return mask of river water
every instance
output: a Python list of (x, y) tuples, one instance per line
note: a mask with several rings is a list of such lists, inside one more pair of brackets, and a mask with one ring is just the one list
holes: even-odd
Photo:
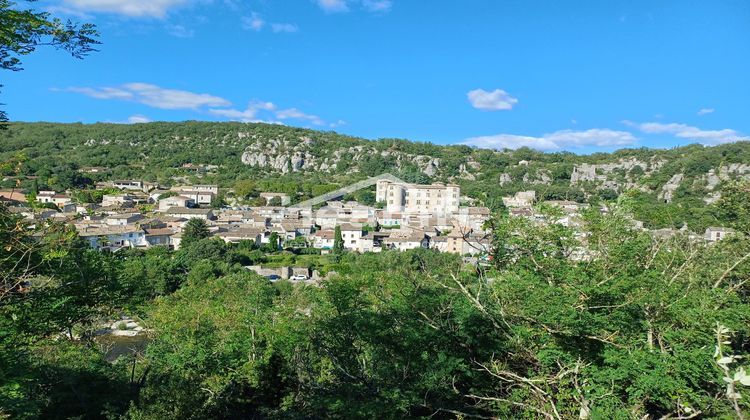
[(124, 355), (141, 354), (145, 351), (149, 341), (148, 334), (139, 334), (135, 336), (118, 336), (110, 334), (106, 334), (95, 337), (95, 341), (102, 347), (106, 361), (113, 362), (119, 357)]

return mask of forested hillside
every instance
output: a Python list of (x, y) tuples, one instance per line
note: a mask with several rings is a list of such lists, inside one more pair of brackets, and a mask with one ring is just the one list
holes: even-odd
[[(635, 216), (652, 228), (679, 227), (686, 222), (695, 230), (720, 222), (711, 206), (718, 198), (721, 185), (733, 179), (750, 177), (750, 143), (744, 142), (708, 147), (693, 145), (668, 150), (632, 149), (586, 155), (567, 153), (543, 153), (528, 149), (495, 151), (459, 145), (443, 146), (397, 139), (366, 140), (338, 134), (277, 125), (233, 123), (185, 122), (181, 123), (115, 124), (91, 124), (15, 123), (0, 133), (0, 161), (20, 155), (25, 158), (24, 175), (37, 175), (38, 187), (59, 190), (85, 186), (102, 179), (133, 178), (170, 185), (182, 182), (216, 183), (225, 188), (232, 188), (240, 181), (253, 180), (253, 188), (291, 193), (299, 201), (369, 176), (390, 172), (410, 182), (452, 182), (461, 185), (463, 194), (495, 209), (502, 206), (500, 197), (532, 188), (540, 199), (567, 199), (576, 201), (611, 200), (626, 192), (633, 196)], [(85, 173), (85, 167), (105, 167), (106, 173)]]

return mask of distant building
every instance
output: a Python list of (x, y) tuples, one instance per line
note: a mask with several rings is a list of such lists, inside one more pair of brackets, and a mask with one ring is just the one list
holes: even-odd
[(429, 248), (429, 238), (424, 231), (416, 229), (404, 229), (390, 232), (389, 236), (383, 240), (384, 246), (389, 249), (394, 249), (402, 251), (420, 248)]
[(134, 180), (116, 180), (112, 182), (113, 187), (126, 190), (144, 190), (144, 184), (142, 181)]
[(25, 203), (27, 200), (24, 194), (17, 190), (0, 190), (0, 202), (11, 203), (11, 204), (20, 203)]
[(323, 249), (332, 249), (334, 245), (335, 239), (335, 230), (320, 230), (311, 235), (311, 239), (313, 247)]
[(159, 201), (159, 210), (164, 211), (172, 207), (181, 207), (185, 208), (194, 207), (196, 204), (195, 200), (189, 197), (179, 195), (165, 198)]
[(256, 244), (260, 244), (264, 235), (264, 231), (256, 228), (237, 228), (239, 229), (223, 230), (216, 233), (216, 236), (228, 243), (238, 243), (244, 240), (252, 240)]
[(104, 207), (132, 207), (135, 201), (135, 197), (129, 194), (109, 194), (103, 196), (101, 205)]
[(199, 218), (205, 220), (212, 220), (214, 217), (213, 213), (211, 209), (189, 208), (173, 207), (168, 209), (165, 213), (168, 216), (180, 218), (187, 219)]
[(144, 218), (140, 213), (122, 213), (108, 216), (104, 219), (106, 224), (112, 226), (123, 226), (132, 225)]
[(346, 249), (354, 250), (358, 250), (358, 243), (360, 239), (363, 235), (362, 228), (354, 225), (350, 223), (344, 223), (340, 225), (341, 235)]
[(171, 190), (179, 193), (179, 195), (187, 197), (193, 200), (196, 204), (203, 205), (209, 205), (218, 194), (218, 185), (191, 185), (189, 186), (185, 186), (173, 187)]
[(72, 199), (68, 196), (64, 194), (57, 193), (54, 191), (39, 191), (36, 199), (41, 203), (50, 203), (55, 205), (61, 207), (72, 202)]
[(132, 225), (126, 226), (90, 225), (85, 225), (81, 226), (76, 226), (79, 236), (88, 241), (90, 246), (95, 249), (100, 249), (116, 250), (121, 248), (136, 247), (146, 247), (150, 244), (146, 240), (146, 234), (140, 227)]
[(387, 212), (396, 213), (417, 213), (439, 215), (452, 214), (459, 210), (460, 188), (456, 185), (446, 185), (440, 184), (424, 185), (392, 182), (388, 180), (379, 180), (376, 185), (376, 201), (385, 203)]
[(704, 239), (707, 241), (715, 242), (723, 239), (726, 237), (735, 233), (733, 229), (721, 227), (708, 227), (705, 232)]

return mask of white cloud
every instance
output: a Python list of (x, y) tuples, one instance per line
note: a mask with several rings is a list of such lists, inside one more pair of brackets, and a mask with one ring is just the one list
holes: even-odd
[[(245, 110), (229, 109), (210, 109), (209, 112), (213, 115), (223, 117), (234, 121), (251, 122), (281, 123), (285, 120), (297, 120), (306, 121), (316, 125), (325, 125), (326, 123), (319, 116), (305, 113), (296, 108), (283, 109), (279, 109), (272, 102), (251, 101)], [(342, 121), (335, 123), (340, 126)]]
[(467, 93), (468, 100), (474, 108), (486, 111), (511, 110), (514, 105), (518, 103), (518, 99), (511, 97), (506, 91), (499, 89), (489, 92), (482, 89), (475, 89)]
[(208, 94), (196, 93), (182, 90), (166, 89), (152, 84), (142, 83), (130, 83), (117, 87), (104, 87), (100, 88), (80, 87), (72, 87), (64, 90), (83, 94), (98, 99), (107, 99), (128, 100), (144, 104), (155, 108), (166, 109), (197, 109), (201, 107), (211, 107), (230, 106), (230, 102), (222, 98)]
[(349, 8), (346, 0), (316, 0), (319, 7), (328, 13), (332, 13), (345, 12), (349, 10)]
[(68, 11), (73, 14), (100, 13), (107, 13), (118, 14), (133, 17), (148, 17), (161, 18), (165, 17), (170, 10), (184, 5), (190, 2), (190, 0), (62, 0), (61, 4), (58, 6), (58, 10)]
[(265, 20), (262, 19), (258, 13), (254, 12), (250, 15), (252, 16), (247, 16), (242, 18), (243, 28), (257, 31), (261, 31), (265, 25)]
[(703, 130), (699, 128), (685, 124), (677, 123), (660, 123), (654, 122), (640, 123), (636, 123), (629, 121), (623, 121), (624, 124), (634, 127), (645, 133), (652, 134), (670, 134), (678, 138), (688, 139), (699, 142), (703, 144), (711, 145), (732, 142), (746, 139), (738, 132), (732, 129), (710, 130)]
[(314, 0), (320, 8), (327, 13), (340, 13), (349, 11), (351, 5), (358, 5), (365, 11), (373, 13), (384, 13), (390, 11), (393, 5), (393, 0)]
[(283, 120), (289, 119), (304, 120), (309, 121), (316, 125), (324, 125), (325, 123), (321, 118), (315, 115), (305, 113), (301, 111), (296, 108), (289, 108), (291, 109), (280, 110), (276, 112), (276, 118)]
[(271, 27), (273, 32), (278, 33), (294, 33), (298, 31), (298, 27), (296, 25), (289, 23), (271, 23)]
[(147, 123), (152, 121), (151, 119), (143, 115), (133, 115), (128, 118), (127, 122), (130, 124)]
[[(242, 17), (242, 24), (244, 29), (252, 30), (258, 32), (264, 29), (267, 25), (267, 23), (261, 15), (255, 12), (254, 12), (249, 16)], [(268, 25), (274, 33), (294, 33), (298, 31), (298, 27), (294, 24), (290, 23), (270, 23)]]
[(252, 122), (257, 122), (259, 121), (257, 116), (260, 111), (273, 111), (277, 108), (273, 103), (269, 102), (251, 101), (245, 110), (227, 109), (210, 109), (209, 112), (214, 115), (224, 117), (233, 121)]
[(476, 146), (481, 148), (504, 149), (516, 149), (522, 147), (527, 147), (544, 151), (554, 151), (569, 148), (577, 148), (589, 146), (595, 146), (599, 147), (632, 145), (638, 140), (629, 132), (606, 129), (590, 129), (585, 131), (563, 130), (557, 131), (540, 137), (505, 134), (468, 138), (463, 144)]
[(362, 0), (362, 5), (364, 9), (370, 12), (386, 12), (390, 10), (392, 6), (392, 1), (388, 0)]
[(696, 114), (700, 116), (710, 114), (714, 112), (716, 110), (713, 108), (701, 108)]

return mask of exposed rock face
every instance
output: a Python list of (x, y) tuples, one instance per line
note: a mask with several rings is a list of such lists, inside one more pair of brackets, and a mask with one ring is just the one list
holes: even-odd
[(523, 181), (525, 183), (536, 184), (549, 185), (551, 181), (551, 177), (549, 176), (549, 172), (545, 170), (541, 170), (537, 172), (536, 176), (531, 177), (528, 173), (524, 174)]
[(500, 176), (500, 180), (499, 180), (501, 185), (512, 182), (512, 178), (509, 174), (505, 173), (502, 173)]
[(673, 197), (674, 193), (679, 187), (684, 175), (680, 173), (681, 174), (676, 174), (662, 187), (662, 191), (659, 193), (658, 197), (666, 202), (671, 202)]
[[(582, 181), (596, 181), (598, 180), (596, 172), (597, 165), (585, 164), (575, 166), (571, 175), (571, 184), (575, 184)], [(606, 179), (606, 177), (603, 178)]]
[[(312, 171), (321, 172), (331, 172), (336, 170), (342, 160), (349, 156), (353, 162), (358, 162), (373, 154), (378, 153), (384, 158), (395, 161), (397, 168), (401, 168), (403, 164), (410, 163), (415, 165), (426, 175), (432, 177), (439, 174), (441, 165), (440, 158), (423, 155), (415, 155), (392, 150), (377, 151), (374, 147), (361, 145), (338, 149), (328, 156), (314, 156), (309, 149), (314, 145), (314, 141), (307, 137), (303, 137), (296, 141), (282, 140), (278, 139), (262, 142), (254, 142), (247, 147), (241, 156), (241, 160), (244, 164), (283, 173)], [(459, 176), (465, 179), (475, 179), (469, 168), (476, 170), (480, 165), (476, 162), (469, 160)], [(359, 170), (356, 165), (351, 165), (348, 169), (347, 173), (353, 173)], [(256, 138), (246, 133), (238, 133), (238, 138)]]
[[(603, 182), (609, 179), (608, 174), (618, 170), (631, 171), (635, 166), (640, 166), (648, 174), (649, 165), (634, 158), (622, 159), (616, 163), (606, 164), (586, 164), (576, 165), (571, 176), (571, 186), (582, 181), (588, 181)], [(652, 162), (651, 169), (656, 169), (656, 164)]]
[(706, 183), (705, 188), (710, 192), (703, 200), (708, 204), (712, 204), (717, 202), (721, 197), (721, 193), (715, 190), (721, 183), (735, 178), (749, 180), (750, 178), (750, 165), (735, 163), (724, 165), (718, 168), (718, 172), (716, 169), (711, 169), (702, 179)]

